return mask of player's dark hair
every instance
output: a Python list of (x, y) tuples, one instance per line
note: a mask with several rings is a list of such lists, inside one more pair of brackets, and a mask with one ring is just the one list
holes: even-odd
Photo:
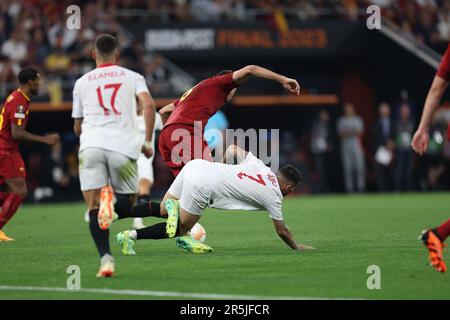
[(220, 71), (220, 72), (216, 74), (216, 76), (220, 76), (230, 73), (234, 72), (231, 70), (224, 70)]
[(303, 181), (303, 176), (301, 172), (296, 168), (292, 165), (287, 165), (283, 166), (279, 171), (286, 180), (293, 184), (297, 186), (298, 185)]
[(28, 67), (21, 70), (20, 71), (18, 75), (18, 79), (20, 84), (24, 85), (27, 84), (29, 80), (35, 80), (38, 78), (39, 74), (39, 73), (36, 69), (29, 67)]
[(101, 34), (99, 35), (98, 35), (95, 42), (95, 46), (97, 53), (98, 53), (103, 56), (109, 56), (113, 54), (114, 52), (118, 47), (118, 43), (117, 39), (113, 35), (107, 34)]

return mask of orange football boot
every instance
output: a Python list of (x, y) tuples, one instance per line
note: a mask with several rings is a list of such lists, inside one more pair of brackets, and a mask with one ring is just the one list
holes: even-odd
[(3, 242), (14, 241), (14, 239), (8, 237), (4, 232), (0, 230), (0, 242)]
[(114, 211), (114, 192), (111, 186), (107, 186), (102, 188), (100, 198), (100, 206), (98, 216), (98, 221), (100, 229), (105, 230), (109, 229), (113, 221), (117, 219), (117, 215)]
[(443, 259), (443, 249), (445, 246), (433, 230), (425, 230), (422, 234), (420, 238), (423, 241), (429, 252), (429, 260), (432, 267), (438, 272), (445, 273), (447, 269), (446, 265)]

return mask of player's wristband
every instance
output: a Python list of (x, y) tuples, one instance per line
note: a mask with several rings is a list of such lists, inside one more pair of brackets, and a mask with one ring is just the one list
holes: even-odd
[(145, 141), (143, 146), (148, 149), (152, 148), (152, 143), (148, 141)]

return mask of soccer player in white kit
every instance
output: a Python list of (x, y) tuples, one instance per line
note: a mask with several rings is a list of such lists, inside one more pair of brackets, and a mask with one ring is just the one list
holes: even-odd
[[(137, 204), (143, 204), (151, 202), (150, 191), (153, 185), (154, 179), (153, 165), (154, 155), (147, 159), (143, 153), (139, 157), (137, 162), (138, 168), (138, 193)], [(145, 141), (145, 121), (142, 112), (142, 108), (138, 107), (138, 126), (141, 140), (143, 145)], [(163, 126), (162, 121), (160, 115), (156, 113), (152, 139), (151, 144), (152, 149), (155, 150), (155, 130), (162, 130)], [(134, 218), (133, 225), (134, 229), (140, 229), (145, 227), (142, 218)]]
[[(109, 245), (109, 227), (114, 216), (130, 209), (134, 203), (137, 190), (138, 175), (137, 160), (142, 151), (149, 159), (153, 153), (151, 143), (155, 118), (155, 104), (150, 94), (142, 75), (116, 65), (119, 53), (118, 43), (115, 37), (107, 34), (101, 34), (96, 38), (93, 56), (97, 68), (89, 72), (76, 81), (73, 92), (73, 105), (74, 131), (80, 138), (79, 161), (79, 170), (81, 189), (86, 203), (89, 209), (90, 223), (90, 231), (101, 258), (101, 265), (97, 277), (111, 277), (114, 273), (114, 262)], [(137, 123), (137, 103), (143, 107), (145, 123), (145, 141), (143, 145), (139, 135), (139, 131)]]
[(281, 168), (276, 174), (260, 160), (251, 153), (247, 153), (235, 145), (228, 149), (224, 160), (235, 158), (244, 160), (236, 165), (206, 161), (201, 159), (193, 160), (187, 163), (175, 180), (164, 197), (163, 202), (168, 218), (167, 223), (161, 223), (147, 228), (119, 233), (118, 238), (124, 254), (135, 254), (133, 247), (137, 239), (160, 239), (177, 237), (176, 242), (177, 246), (195, 253), (213, 252), (212, 248), (188, 236), (188, 231), (199, 221), (206, 207), (234, 210), (266, 210), (272, 220), (277, 233), (289, 247), (295, 250), (307, 250), (313, 247), (298, 244), (284, 222), (282, 211), (282, 201), (284, 196), (297, 189), (302, 180), (302, 175), (295, 167), (288, 165)]

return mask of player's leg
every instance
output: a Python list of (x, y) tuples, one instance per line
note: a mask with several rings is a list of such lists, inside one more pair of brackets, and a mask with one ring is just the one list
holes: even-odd
[(100, 207), (98, 217), (98, 222), (101, 229), (108, 229), (114, 221), (118, 219), (121, 214), (128, 214), (135, 203), (137, 190), (137, 165), (136, 160), (131, 159), (124, 155), (119, 153), (105, 150), (106, 166), (111, 185), (106, 187), (102, 188), (100, 199)]
[[(138, 177), (139, 175), (138, 189), (137, 206), (142, 205), (145, 209), (151, 201), (150, 192), (154, 179), (153, 172), (153, 165), (152, 167), (153, 157), (149, 159), (142, 155), (139, 158), (137, 163), (138, 167)], [(142, 217), (138, 217), (133, 219), (133, 227), (136, 229), (140, 229), (145, 227)]]
[(436, 233), (442, 242), (443, 242), (449, 237), (450, 233), (450, 219), (448, 220), (435, 229), (436, 231)]
[(25, 198), (27, 194), (27, 190), (25, 178), (13, 178), (4, 180), (10, 192), (4, 194), (4, 200), (0, 212), (0, 241), (12, 241), (13, 239), (6, 236), (6, 234), (2, 231), (3, 227), (7, 224), (17, 211), (20, 206)]
[(164, 161), (171, 171), (176, 178), (186, 163), (183, 159), (187, 156), (189, 157), (188, 153), (184, 152), (184, 149), (190, 150), (190, 146), (191, 136), (189, 131), (183, 128), (176, 125), (171, 125), (162, 130), (159, 137), (158, 146), (162, 160)]
[(179, 236), (176, 239), (176, 245), (181, 248), (189, 251), (193, 253), (202, 253), (213, 252), (213, 249), (209, 246), (194, 239), (188, 235), (188, 233), (196, 223), (200, 220), (201, 216), (199, 213), (193, 214), (182, 208), (180, 208)]
[(105, 155), (103, 149), (95, 148), (91, 148), (83, 150), (79, 154), (80, 168), (79, 172), (81, 188), (83, 196), (89, 211), (89, 228), (91, 235), (101, 259), (101, 265), (97, 277), (111, 277), (114, 273), (114, 260), (111, 254), (109, 242), (109, 230), (102, 230), (99, 225), (98, 220), (98, 216), (100, 205), (100, 195), (102, 188), (108, 185), (109, 181)]
[(197, 222), (198, 222), (209, 202), (210, 196), (210, 192), (208, 188), (199, 183), (196, 182), (199, 173), (195, 164), (195, 162), (190, 162), (190, 164), (183, 169), (186, 170), (185, 176), (186, 175), (181, 196), (179, 202), (179, 216), (178, 233), (179, 235), (176, 240), (177, 246), (194, 253), (200, 253), (213, 252), (213, 249), (205, 244), (195, 240), (188, 235), (188, 233)]
[(429, 252), (429, 260), (431, 265), (436, 271), (446, 273), (447, 267), (443, 259), (443, 254), (444, 242), (448, 237), (450, 233), (450, 219), (449, 219), (438, 227), (433, 229), (425, 230), (419, 238), (423, 241)]

